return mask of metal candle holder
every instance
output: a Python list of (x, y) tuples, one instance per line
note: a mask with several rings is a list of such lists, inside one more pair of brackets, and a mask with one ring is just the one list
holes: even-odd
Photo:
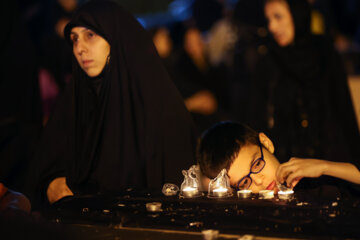
[(292, 199), (293, 195), (294, 195), (294, 191), (292, 190), (288, 190), (286, 191), (279, 191), (278, 194), (278, 198), (283, 200), (287, 200)]
[(259, 197), (262, 199), (270, 199), (274, 198), (274, 191), (272, 190), (263, 190), (259, 191)]
[(251, 196), (252, 192), (252, 190), (244, 189), (246, 190), (241, 190), (237, 191), (237, 196), (240, 198), (244, 198), (242, 199), (249, 198)]

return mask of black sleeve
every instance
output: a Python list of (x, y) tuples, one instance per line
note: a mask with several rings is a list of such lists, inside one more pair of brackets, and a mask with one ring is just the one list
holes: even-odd
[(345, 143), (348, 147), (350, 152), (352, 163), (357, 166), (358, 169), (360, 169), (360, 138), (359, 131), (354, 110), (353, 104), (350, 93), (349, 88), (347, 76), (342, 62), (339, 54), (338, 54), (333, 47), (329, 56), (330, 62), (330, 66), (327, 68), (330, 72), (330, 87), (331, 95), (330, 99), (333, 106), (334, 112), (334, 116), (338, 119), (336, 119), (343, 132), (345, 140)]

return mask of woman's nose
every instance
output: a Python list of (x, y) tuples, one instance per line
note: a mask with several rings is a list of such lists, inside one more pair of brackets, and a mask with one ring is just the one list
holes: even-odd
[(268, 28), (271, 33), (274, 33), (276, 30), (276, 22), (273, 20), (269, 20), (268, 24)]
[(80, 55), (84, 52), (86, 51), (86, 43), (85, 45), (83, 41), (78, 41), (75, 47), (75, 49), (76, 53)]

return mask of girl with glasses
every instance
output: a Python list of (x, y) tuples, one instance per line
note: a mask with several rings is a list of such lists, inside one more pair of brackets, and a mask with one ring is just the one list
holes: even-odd
[[(262, 190), (271, 190), (278, 191), (277, 186), (278, 183), (285, 183), (290, 187), (295, 187), (302, 178), (318, 178), (322, 176), (328, 176), (343, 179), (358, 186), (360, 183), (360, 171), (355, 165), (347, 162), (335, 162), (317, 159), (292, 158), (287, 162), (281, 164), (274, 154), (275, 148), (271, 140), (263, 133), (259, 133), (248, 127), (242, 124), (228, 121), (219, 123), (215, 125), (203, 133), (197, 148), (197, 158), (203, 178), (203, 186), (207, 186), (209, 179), (215, 178), (222, 169), (226, 169), (229, 177), (231, 186), (236, 189), (251, 189), (255, 194)], [(309, 187), (302, 184), (304, 188)]]

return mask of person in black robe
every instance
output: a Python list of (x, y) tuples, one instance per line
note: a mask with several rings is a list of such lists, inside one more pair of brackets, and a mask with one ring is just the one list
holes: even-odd
[[(64, 31), (66, 39), (73, 42), (74, 60), (73, 81), (69, 83), (46, 127), (37, 157), (38, 163), (37, 169), (38, 185), (36, 191), (44, 196), (46, 191), (49, 201), (53, 202), (67, 195), (106, 193), (116, 194), (129, 187), (144, 189), (160, 189), (163, 183), (168, 182), (180, 184), (182, 179), (181, 171), (194, 163), (195, 142), (194, 125), (178, 91), (170, 79), (152, 43), (150, 36), (130, 14), (117, 4), (111, 1), (90, 1), (78, 9)], [(81, 40), (92, 37), (100, 38), (110, 46), (110, 50), (101, 73), (95, 76), (87, 70), (86, 63), (91, 57), (85, 53), (83, 57), (76, 51), (94, 51), (94, 49), (86, 49)], [(86, 35), (78, 35), (73, 30), (80, 26)], [(82, 44), (82, 50), (77, 44)]]
[(191, 113), (199, 133), (200, 133), (215, 123), (221, 120), (224, 114), (225, 91), (224, 89), (226, 85), (225, 81), (221, 82), (224, 72), (220, 67), (218, 68), (211, 66), (206, 53), (205, 44), (203, 37), (199, 29), (195, 27), (189, 27), (184, 30), (181, 47), (176, 54), (176, 58), (169, 65), (170, 56), (168, 59), (167, 69), (176, 86), (184, 99), (186, 107)]
[(26, 178), (29, 164), (31, 165), (32, 154), (40, 136), (42, 112), (38, 81), (38, 67), (36, 55), (23, 17), (20, 10), (17, 1), (6, 0), (0, 14), (2, 18), (1, 22), (4, 35), (0, 40), (1, 54), (3, 61), (1, 65), (0, 90), (0, 182), (4, 183), (7, 187), (20, 192), (25, 192), (25, 183), (29, 180)]
[(266, 29), (266, 22), (263, 11), (263, 0), (255, 0), (251, 1), (245, 0), (238, 0), (235, 6), (232, 17), (232, 24), (235, 30), (237, 38), (232, 55), (232, 63), (229, 68), (230, 87), (229, 88), (231, 118), (241, 122), (247, 122), (248, 114), (248, 109), (252, 109), (252, 106), (248, 104), (243, 104), (240, 108), (238, 103), (246, 103), (251, 96), (252, 92), (250, 90), (254, 82), (253, 78), (256, 73), (256, 66), (258, 63), (267, 52), (267, 48), (266, 44), (269, 39), (268, 33)]
[[(287, 162), (291, 156), (306, 158), (319, 158), (333, 161), (352, 162), (359, 168), (360, 164), (359, 153), (360, 140), (357, 124), (347, 82), (347, 77), (339, 55), (335, 50), (331, 42), (321, 36), (315, 36), (310, 33), (310, 7), (306, 0), (287, 1), (283, 0), (267, 0), (265, 4), (265, 14), (268, 20), (268, 28), (273, 38), (268, 47), (268, 54), (258, 65), (256, 71), (257, 75), (252, 93), (252, 100), (248, 103), (251, 107), (251, 112), (248, 124), (255, 128), (265, 132), (273, 139), (278, 147), (276, 154), (281, 162)], [(276, 27), (274, 10), (269, 8), (275, 4), (283, 9), (286, 14), (290, 14), (289, 24), (293, 26), (287, 29), (294, 36), (287, 39), (285, 31)]]

